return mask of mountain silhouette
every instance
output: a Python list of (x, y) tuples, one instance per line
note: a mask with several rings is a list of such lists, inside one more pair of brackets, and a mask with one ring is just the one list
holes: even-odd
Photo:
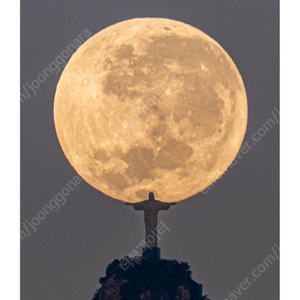
[(133, 259), (126, 257), (120, 260), (117, 259), (107, 266), (105, 277), (100, 278), (101, 287), (97, 290), (92, 300), (178, 300), (210, 300), (206, 296), (202, 296), (202, 286), (194, 281), (191, 277), (192, 273), (188, 264), (184, 262), (180, 262), (173, 260), (160, 259), (153, 257), (146, 258), (136, 257)]

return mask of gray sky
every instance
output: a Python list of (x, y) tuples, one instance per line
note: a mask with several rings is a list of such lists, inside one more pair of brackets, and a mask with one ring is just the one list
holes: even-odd
[[(33, 91), (28, 87), (73, 40), (87, 28), (93, 35), (108, 26), (120, 21), (136, 17), (164, 17), (184, 22), (200, 29), (217, 41), (229, 54), (237, 66), (243, 78), (248, 96), (249, 122), (245, 140), (251, 148), (247, 153), (241, 154), (233, 168), (207, 193), (197, 195), (172, 207), (169, 211), (160, 213), (160, 219), (172, 230), (163, 234), (161, 244), (162, 257), (189, 262), (193, 273), (193, 279), (204, 285), (204, 292), (210, 295), (213, 300), (224, 300), (248, 276), (252, 286), (237, 295), (238, 299), (249, 300), (260, 298), (278, 300), (278, 261), (265, 269), (254, 282), (252, 273), (273, 250), (272, 246), (279, 243), (278, 228), (279, 130), (276, 118), (279, 98), (278, 2), (269, 0), (225, 1), (221, 0), (199, 1), (168, 0), (80, 1), (76, 0), (50, 1), (27, 0), (22, 2), (21, 38), (22, 52), (21, 84), (27, 87), (27, 96), (22, 85), (21, 91), (25, 96), (21, 105), (21, 185), (21, 197), (22, 219), (30, 233), (22, 240), (22, 300), (35, 300), (70, 299), (75, 300), (90, 299), (98, 286), (98, 278), (103, 276), (108, 263), (129, 253), (139, 244), (144, 235), (143, 214), (102, 194), (83, 181), (66, 197), (66, 202), (57, 211), (53, 211), (33, 229), (26, 221), (30, 221), (77, 175), (63, 154), (55, 133), (53, 118), (53, 103), (55, 91), (62, 67), (51, 75)], [(263, 125), (271, 118), (270, 126)], [(23, 223), (21, 229), (25, 230)]]

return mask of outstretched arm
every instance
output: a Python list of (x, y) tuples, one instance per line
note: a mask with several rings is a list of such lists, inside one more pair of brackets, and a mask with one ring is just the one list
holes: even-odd
[(176, 205), (176, 203), (168, 203), (160, 202), (159, 209), (160, 210), (168, 210), (169, 209), (171, 205)]
[(133, 206), (135, 210), (145, 210), (145, 207), (143, 206), (146, 206), (142, 203), (125, 203), (125, 205), (132, 205)]

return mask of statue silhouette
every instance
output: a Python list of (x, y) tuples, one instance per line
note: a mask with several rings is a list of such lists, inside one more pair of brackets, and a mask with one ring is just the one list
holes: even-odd
[[(140, 210), (144, 211), (144, 220), (146, 228), (146, 239), (148, 247), (153, 248), (157, 248), (157, 238), (158, 216), (158, 212), (162, 210), (167, 210), (169, 209), (171, 205), (176, 205), (176, 203), (167, 203), (159, 201), (154, 198), (154, 193), (150, 191), (149, 195), (149, 199), (138, 203), (126, 203), (126, 205), (131, 205), (133, 206), (135, 210)], [(153, 237), (152, 240), (149, 240), (149, 236)]]

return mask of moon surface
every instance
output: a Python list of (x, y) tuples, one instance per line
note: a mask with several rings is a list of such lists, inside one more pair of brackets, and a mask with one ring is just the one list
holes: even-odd
[(167, 19), (151, 18), (144, 18), (125, 21), (106, 28), (87, 40), (70, 59), (62, 74), (57, 87), (54, 105), (54, 118), (57, 135), (64, 153), (70, 163), (83, 179), (98, 190), (115, 199), (128, 202), (139, 202), (148, 198), (148, 192), (154, 191), (156, 199), (166, 202), (176, 202), (184, 200), (206, 189), (225, 172), (237, 155), (245, 134), (247, 123), (247, 97), (242, 79), (233, 61), (220, 45), (201, 31), (184, 23)]

